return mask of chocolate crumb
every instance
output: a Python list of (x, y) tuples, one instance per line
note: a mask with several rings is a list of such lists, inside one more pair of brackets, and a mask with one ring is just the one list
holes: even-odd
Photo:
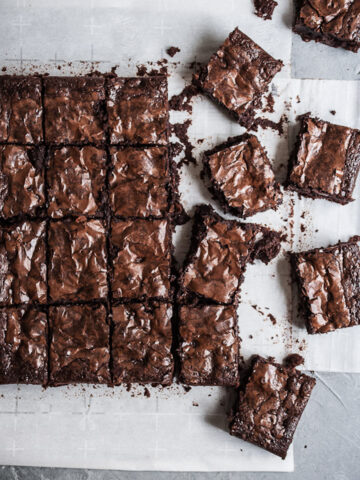
[(144, 390), (144, 395), (145, 397), (150, 398), (151, 396), (150, 392), (146, 386)]
[(180, 48), (172, 46), (170, 47), (166, 50), (166, 52), (170, 57), (174, 57), (177, 53), (181, 51)]
[(301, 100), (298, 94), (296, 97), (296, 102), (299, 103), (301, 102)]
[(303, 364), (304, 364), (304, 359), (301, 355), (297, 354), (291, 354), (287, 356), (284, 361), (286, 366), (289, 368), (295, 368), (300, 365)]
[(257, 130), (259, 126), (264, 129), (270, 128), (271, 129), (275, 131), (280, 135), (278, 136), (282, 136), (284, 132), (284, 126), (283, 128), (284, 123), (286, 123), (288, 119), (288, 118), (284, 113), (278, 122), (275, 122), (269, 119), (265, 118), (258, 117), (254, 119), (254, 121), (250, 128), (252, 130), (257, 131)]
[(271, 20), (275, 8), (278, 4), (277, 1), (273, 0), (254, 0), (255, 12), (256, 15), (261, 18), (265, 20)]
[(270, 313), (266, 316), (269, 318), (273, 325), (276, 325), (277, 322), (275, 317)]
[(129, 382), (126, 386), (126, 390), (128, 393), (131, 389), (131, 385)]
[(192, 404), (194, 407), (198, 407), (200, 405), (198, 403), (193, 401)]
[(145, 76), (147, 73), (147, 67), (144, 65), (140, 65), (136, 67), (137, 69), (137, 75), (140, 76)]
[(332, 115), (336, 115), (336, 111), (334, 110), (330, 110), (330, 112)]
[(5, 67), (2, 67), (2, 71), (4, 72), (7, 71), (7, 67), (3, 66)]
[(268, 95), (264, 97), (266, 101), (266, 104), (262, 110), (262, 112), (266, 112), (273, 113), (274, 111), (274, 98), (272, 94), (270, 92)]
[(169, 106), (171, 110), (180, 111), (187, 111), (188, 113), (192, 113), (192, 106), (191, 104), (193, 97), (198, 95), (199, 91), (198, 87), (193, 84), (191, 84), (184, 87), (180, 94), (173, 96), (169, 101)]
[(191, 124), (191, 120), (189, 119), (182, 123), (177, 123), (172, 125), (172, 130), (173, 132), (184, 146), (185, 150), (184, 157), (178, 164), (179, 169), (183, 165), (188, 165), (192, 162), (196, 166), (196, 160), (193, 155), (193, 145), (190, 143), (188, 135), (188, 129)]
[(249, 335), (249, 338), (252, 339), (253, 339), (253, 335)]
[(187, 394), (189, 391), (191, 391), (192, 388), (189, 386), (183, 385), (183, 388)]
[(306, 230), (306, 228), (305, 224), (301, 224), (300, 226), (300, 230), (303, 234)]
[(177, 156), (184, 150), (184, 146), (181, 143), (177, 142), (171, 142), (169, 145), (169, 154), (170, 158), (173, 158)]

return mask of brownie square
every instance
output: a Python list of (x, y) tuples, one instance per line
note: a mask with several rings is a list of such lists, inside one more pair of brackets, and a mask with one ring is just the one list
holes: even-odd
[(258, 356), (253, 359), (251, 371), (246, 381), (242, 383), (238, 398), (235, 403), (233, 416), (230, 425), (230, 434), (256, 445), (284, 459), (291, 443), (298, 423), (307, 404), (316, 382), (315, 379), (291, 367), (284, 367)]
[(106, 316), (106, 308), (102, 305), (74, 305), (70, 306), (58, 306), (49, 308), (49, 318), (51, 333), (50, 358), (50, 384), (54, 386), (77, 383), (107, 384), (111, 382), (109, 369), (110, 355), (109, 339), (110, 331)]
[(261, 96), (266, 92), (271, 81), (277, 72), (281, 70), (283, 64), (280, 60), (276, 60), (237, 28), (229, 36), (212, 57), (207, 65), (203, 67), (199, 77), (199, 84), (203, 91), (216, 102), (221, 105), (242, 125), (249, 128), (253, 122), (255, 110), (261, 107)]
[(169, 165), (167, 151), (166, 147), (154, 147), (142, 149), (130, 147), (117, 149), (115, 147), (110, 150), (112, 161), (112, 169), (109, 180), (110, 190), (110, 204), (114, 214), (123, 217), (161, 217), (165, 215), (168, 210), (169, 196)]
[(301, 117), (301, 128), (297, 139), (296, 146), (291, 158), (289, 168), (288, 187), (302, 195), (312, 198), (322, 198), (342, 204), (346, 204), (353, 200), (351, 196), (354, 189), (360, 166), (360, 130), (332, 124), (310, 116), (307, 114)]
[(358, 244), (360, 237), (326, 248), (320, 248), (298, 253), (292, 255), (293, 266), (300, 288), (301, 302), (305, 315), (307, 329), (309, 333), (326, 333), (341, 328), (360, 325), (360, 249)]
[(36, 144), (43, 141), (42, 122), (43, 113), (41, 95), (42, 86), (40, 77), (22, 76), (0, 76), (0, 142), (12, 142), (24, 144)]
[(19, 215), (26, 214), (36, 216), (40, 214), (42, 209), (45, 205), (44, 186), (44, 159), (45, 153), (43, 147), (29, 147), (12, 145), (0, 146), (0, 216), (6, 219)]
[(193, 231), (189, 250), (179, 280), (179, 301), (186, 302), (196, 299), (205, 299), (223, 304), (231, 304), (234, 300), (242, 282), (247, 263), (259, 259), (266, 263), (273, 259), (280, 251), (280, 243), (282, 238), (279, 233), (256, 224), (243, 224), (233, 220), (226, 220), (220, 216), (209, 205), (200, 205), (195, 211)]
[(236, 305), (225, 306), (219, 305), (199, 305), (197, 306), (181, 306), (179, 312), (179, 338), (180, 379), (183, 383), (196, 386), (201, 385), (230, 386), (239, 385), (239, 351), (240, 343), (238, 335)]
[(160, 76), (156, 77), (114, 78), (108, 80), (108, 97), (107, 104), (108, 120), (110, 135), (110, 143), (115, 144), (127, 143), (130, 144), (153, 144), (166, 145), (168, 138), (168, 110), (167, 81), (166, 77)]
[(205, 154), (204, 159), (204, 166), (211, 183), (210, 191), (219, 202), (224, 211), (245, 218), (268, 209), (275, 209), (282, 201), (282, 196), (279, 185), (276, 181), (270, 162), (264, 149), (254, 135), (245, 134), (231, 139)]
[(153, 383), (165, 385), (171, 385), (174, 366), (171, 350), (172, 342), (172, 306), (167, 303), (160, 303), (155, 301), (142, 304), (131, 303), (113, 306), (113, 318), (114, 328), (112, 338), (112, 352), (113, 378), (115, 384), (128, 383)]
[(23, 222), (8, 226), (0, 227), (0, 305), (11, 305), (31, 302), (45, 304), (47, 300), (46, 289), (46, 267), (45, 222), (35, 221), (23, 221)]
[(166, 220), (138, 220), (113, 221), (110, 241), (113, 254), (113, 261), (112, 292), (114, 298), (141, 299), (147, 298), (168, 299), (170, 294), (171, 264), (171, 224)]
[(95, 77), (45, 77), (44, 81), (45, 95), (44, 93), (45, 123), (45, 141), (56, 144), (65, 144), (72, 143), (76, 144), (89, 143), (101, 143), (105, 141), (104, 123), (106, 114), (105, 109), (105, 96), (104, 79)]
[(48, 188), (48, 214), (54, 218), (59, 218), (68, 215), (103, 216), (103, 211), (105, 199), (106, 164), (107, 160), (105, 150), (99, 149), (92, 146), (78, 147), (69, 146), (60, 148), (52, 148), (49, 153), (47, 174)]
[(360, 46), (360, 4), (359, 0), (338, 1), (318, 0), (295, 0), (296, 14), (293, 30), (302, 37), (304, 41), (314, 40), (333, 47), (341, 47), (345, 49), (357, 52)]
[(80, 217), (75, 221), (70, 220), (51, 222), (49, 229), (49, 293), (52, 301), (89, 301), (107, 296), (107, 263), (105, 230), (101, 221), (97, 220), (86, 221), (85, 217)]
[(0, 384), (6, 384), (13, 383), (40, 384), (45, 385), (47, 381), (48, 356), (47, 352), (48, 332), (46, 313), (32, 307), (26, 306), (27, 307), (0, 308)]

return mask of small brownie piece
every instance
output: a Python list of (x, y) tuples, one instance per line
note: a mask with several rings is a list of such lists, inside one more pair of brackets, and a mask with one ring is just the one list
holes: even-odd
[(9, 305), (32, 302), (45, 304), (47, 300), (46, 291), (46, 267), (45, 222), (33, 221), (25, 221), (9, 226), (3, 226), (0, 230), (0, 304), (5, 305)]
[(219, 305), (202, 305), (194, 306), (181, 306), (179, 312), (179, 333), (180, 381), (186, 384), (193, 385), (237, 386), (239, 382), (239, 351), (240, 341), (238, 335), (236, 305), (225, 306)]
[(227, 109), (230, 114), (242, 125), (248, 128), (252, 125), (254, 117), (254, 110), (261, 106), (261, 96), (267, 91), (269, 84), (277, 72), (281, 70), (283, 64), (280, 60), (276, 60), (237, 28), (228, 37), (220, 48), (211, 58), (207, 66), (203, 67), (199, 77), (200, 88), (212, 99)]
[(114, 147), (110, 149), (112, 161), (112, 169), (109, 180), (110, 190), (110, 203), (112, 210), (115, 215), (126, 217), (161, 217), (165, 215), (169, 208), (169, 189), (170, 177), (168, 156), (166, 147), (155, 147), (140, 149), (131, 147), (121, 148)]
[(101, 221), (97, 220), (86, 221), (85, 217), (79, 217), (76, 221), (68, 220), (55, 222), (51, 222), (49, 229), (49, 292), (52, 301), (89, 301), (107, 296), (107, 265), (105, 229)]
[(16, 383), (35, 384), (40, 384), (45, 385), (47, 381), (47, 376), (48, 354), (47, 356), (48, 333), (46, 313), (28, 306), (26, 307), (0, 308), (0, 384)]
[(333, 47), (341, 47), (345, 49), (357, 52), (360, 46), (360, 4), (359, 0), (342, 0), (338, 1), (320, 0), (295, 0), (296, 14), (293, 30), (302, 37), (304, 41), (314, 40)]
[(101, 143), (105, 141), (104, 124), (105, 114), (105, 96), (104, 79), (95, 77), (44, 77), (45, 92), (44, 96), (45, 120), (45, 141), (56, 144), (81, 143)]
[(296, 190), (299, 194), (313, 198), (323, 198), (337, 203), (346, 204), (353, 200), (351, 196), (354, 189), (360, 165), (360, 131), (352, 128), (336, 125), (314, 118), (307, 114), (301, 117), (301, 127), (296, 146), (291, 158), (289, 167), (288, 186), (290, 190)]
[(5, 76), (0, 76), (0, 142), (12, 142), (24, 144), (37, 144), (43, 140), (42, 125), (42, 117), (43, 113), (41, 95), (41, 80), (39, 77)]
[(254, 0), (255, 12), (256, 15), (265, 20), (271, 20), (275, 8), (278, 4), (278, 2), (274, 0)]
[(102, 305), (75, 305), (71, 306), (58, 306), (49, 308), (49, 318), (51, 333), (50, 358), (50, 384), (54, 386), (76, 383), (92, 383), (97, 384), (110, 383), (110, 373), (109, 369), (110, 355), (109, 339), (110, 331), (106, 316), (106, 308)]
[(179, 282), (179, 300), (183, 302), (198, 298), (205, 299), (224, 304), (231, 304), (234, 300), (242, 282), (247, 263), (259, 259), (266, 263), (273, 259), (280, 251), (281, 234), (259, 225), (250, 223), (244, 224), (231, 220), (226, 220), (214, 212), (211, 206), (203, 205), (197, 207), (195, 214), (190, 249), (185, 260)]
[(44, 147), (28, 147), (12, 145), (0, 146), (0, 216), (7, 219), (11, 217), (23, 214), (36, 215), (40, 213), (41, 207), (44, 207), (45, 202), (44, 191)]
[(48, 192), (48, 214), (54, 218), (60, 218), (67, 215), (85, 215), (90, 216), (103, 215), (103, 207), (105, 200), (106, 156), (105, 150), (100, 149), (90, 146), (81, 147), (73, 147), (51, 148), (49, 154), (47, 176), (49, 189)]
[(113, 221), (110, 241), (113, 254), (113, 269), (112, 286), (113, 298), (139, 299), (148, 298), (168, 299), (170, 294), (171, 266), (171, 226), (167, 220), (141, 220)]
[(254, 135), (245, 134), (241, 136), (232, 138), (210, 151), (205, 153), (204, 160), (205, 169), (211, 182), (210, 190), (214, 196), (220, 203), (224, 211), (245, 218), (268, 209), (275, 209), (282, 202), (282, 196), (279, 185), (276, 181), (270, 162), (264, 149)]
[(167, 81), (166, 77), (158, 76), (154, 77), (120, 78), (111, 78), (108, 82), (108, 98), (107, 103), (108, 121), (110, 133), (110, 142), (113, 144), (120, 144), (124, 143), (133, 144), (156, 144), (163, 145), (167, 144), (168, 136), (168, 110)]
[(307, 404), (316, 382), (315, 379), (288, 366), (282, 366), (258, 356), (253, 359), (250, 375), (241, 388), (235, 405), (232, 419), (230, 425), (230, 434), (256, 445), (284, 459), (291, 443), (298, 423)]
[(360, 237), (356, 237), (348, 242), (341, 243), (327, 248), (321, 248), (299, 253), (292, 255), (292, 262), (299, 283), (302, 303), (305, 312), (307, 329), (309, 333), (326, 333), (341, 328), (348, 327), (360, 324), (360, 249), (358, 244)]
[(171, 385), (174, 366), (171, 350), (172, 342), (172, 306), (167, 303), (160, 303), (155, 301), (143, 304), (129, 303), (113, 307), (113, 315), (114, 329), (112, 337), (112, 350), (113, 378), (115, 384), (128, 383), (155, 383), (165, 385)]

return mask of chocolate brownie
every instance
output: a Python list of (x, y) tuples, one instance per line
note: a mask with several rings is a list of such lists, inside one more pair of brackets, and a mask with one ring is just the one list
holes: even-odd
[(108, 292), (107, 285), (107, 263), (105, 230), (103, 224), (100, 220), (87, 220), (83, 217), (79, 217), (76, 221), (69, 219), (63, 221), (51, 222), (49, 228), (49, 292), (51, 301), (65, 301), (69, 302), (86, 301), (106, 297)]
[(28, 306), (26, 307), (9, 307), (0, 309), (0, 384), (12, 383), (41, 384), (45, 385), (47, 381), (47, 373), (48, 357), (47, 353), (48, 333), (46, 313)]
[(275, 8), (278, 4), (278, 2), (274, 0), (254, 0), (255, 12), (256, 15), (265, 20), (271, 20)]
[(211, 206), (202, 205), (197, 207), (195, 214), (190, 249), (185, 260), (179, 280), (179, 298), (181, 302), (197, 299), (204, 299), (223, 304), (231, 304), (234, 300), (242, 282), (247, 263), (259, 259), (266, 263), (273, 259), (280, 251), (281, 234), (259, 225), (250, 223), (244, 224), (231, 220), (226, 220), (214, 212)]
[(113, 318), (114, 328), (112, 338), (112, 352), (113, 378), (115, 384), (128, 383), (154, 383), (166, 385), (171, 384), (174, 366), (171, 352), (172, 340), (172, 307), (169, 303), (148, 302), (144, 304), (135, 303), (118, 305), (113, 307)]
[(112, 169), (109, 180), (110, 190), (110, 204), (114, 214), (123, 217), (163, 217), (169, 209), (169, 197), (170, 177), (168, 156), (166, 147), (154, 147), (142, 149), (132, 147), (120, 148), (113, 147), (110, 151), (112, 160)]
[(76, 383), (91, 383), (95, 384), (110, 383), (110, 373), (109, 369), (110, 357), (109, 337), (110, 331), (106, 316), (106, 308), (102, 305), (74, 305), (70, 306), (58, 306), (49, 308), (49, 318), (51, 334), (50, 357), (50, 384), (54, 386)]
[(100, 77), (45, 77), (44, 82), (45, 94), (44, 92), (45, 138), (46, 142), (57, 144), (66, 144), (101, 143), (105, 141), (105, 96), (104, 79)]
[(282, 366), (258, 356), (253, 359), (250, 375), (243, 383), (234, 407), (234, 411), (230, 425), (230, 434), (254, 444), (284, 459), (291, 443), (298, 423), (307, 404), (316, 382), (315, 379), (288, 366)]
[(6, 219), (23, 214), (38, 216), (45, 205), (44, 186), (44, 163), (45, 153), (43, 147), (30, 147), (11, 145), (0, 146), (0, 216)]
[(10, 305), (33, 302), (38, 303), (45, 304), (47, 300), (46, 291), (46, 269), (45, 222), (37, 221), (25, 221), (8, 226), (1, 226), (0, 231), (0, 305)]
[(354, 189), (360, 166), (360, 130), (332, 124), (306, 114), (301, 117), (301, 127), (293, 154), (290, 160), (288, 182), (288, 188), (297, 192), (302, 195), (313, 198), (323, 198), (337, 203), (346, 204), (353, 200), (351, 196)]
[(168, 299), (170, 294), (171, 266), (171, 226), (168, 220), (146, 220), (141, 219), (137, 220), (113, 221), (110, 241), (113, 255), (112, 293), (114, 298), (140, 299), (147, 298)]
[(341, 243), (327, 248), (320, 248), (292, 255), (293, 266), (300, 286), (301, 300), (306, 319), (306, 326), (309, 333), (326, 333), (336, 329), (348, 327), (360, 324), (360, 250), (359, 245), (360, 237), (356, 237), (348, 242)]
[(276, 60), (267, 53), (258, 45), (237, 28), (236, 28), (220, 47), (218, 51), (211, 57), (209, 62), (202, 70), (199, 76), (199, 84), (203, 91), (216, 102), (224, 107), (242, 125), (248, 128), (253, 124), (255, 110), (261, 107), (261, 97), (267, 90), (271, 81), (277, 72), (281, 70), (283, 64), (280, 60)]
[(168, 138), (168, 110), (167, 81), (166, 77), (158, 76), (150, 77), (122, 78), (111, 78), (108, 82), (108, 95), (107, 106), (110, 141), (113, 144), (153, 144), (166, 145)]
[(360, 4), (359, 0), (295, 0), (296, 14), (293, 30), (301, 36), (304, 41), (314, 40), (333, 47), (341, 47), (345, 49), (357, 52), (360, 46)]
[(234, 386), (239, 383), (239, 343), (236, 309), (236, 305), (227, 306), (217, 305), (202, 305), (181, 306), (179, 310), (179, 337), (180, 381), (189, 385), (203, 385)]
[(245, 134), (241, 136), (232, 138), (210, 151), (205, 153), (204, 160), (205, 170), (211, 182), (210, 191), (220, 203), (224, 211), (245, 218), (268, 209), (275, 209), (282, 202), (282, 196), (279, 185), (276, 181), (272, 167), (265, 151), (254, 135)]
[(0, 76), (0, 142), (13, 142), (23, 144), (37, 144), (43, 141), (42, 124), (42, 117), (43, 113), (41, 95), (42, 86), (40, 77), (28, 76), (9, 76)]
[(75, 215), (98, 216), (103, 215), (103, 210), (105, 199), (106, 164), (107, 160), (105, 150), (99, 149), (92, 146), (78, 147), (69, 146), (60, 148), (52, 148), (49, 152), (47, 175), (48, 189), (48, 214), (54, 218), (60, 218), (67, 215)]

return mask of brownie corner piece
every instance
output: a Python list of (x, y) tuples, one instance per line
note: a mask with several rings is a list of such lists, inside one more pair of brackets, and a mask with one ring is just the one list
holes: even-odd
[(245, 218), (268, 209), (276, 209), (282, 201), (282, 195), (279, 184), (275, 179), (274, 172), (266, 152), (255, 135), (245, 134), (237, 137), (230, 138), (224, 143), (205, 153), (204, 158), (204, 164), (205, 170), (210, 180), (210, 190), (214, 197), (218, 200), (224, 211), (240, 217)]
[(351, 195), (354, 189), (360, 166), (360, 130), (333, 124), (306, 114), (300, 117), (301, 125), (295, 147), (290, 159), (287, 185), (289, 189), (311, 198), (323, 198), (341, 204), (346, 204), (353, 200)]
[(315, 379), (289, 366), (283, 366), (258, 356), (253, 359), (248, 377), (241, 386), (234, 406), (229, 428), (231, 434), (256, 445), (284, 459), (292, 440), (299, 421), (308, 402), (312, 391), (316, 383)]
[(242, 125), (249, 128), (254, 120), (254, 113), (261, 105), (261, 96), (267, 91), (269, 84), (275, 75), (281, 70), (283, 63), (273, 58), (252, 40), (237, 28), (229, 36), (212, 57), (207, 65), (202, 68), (198, 81), (200, 88), (217, 103), (221, 105)]

